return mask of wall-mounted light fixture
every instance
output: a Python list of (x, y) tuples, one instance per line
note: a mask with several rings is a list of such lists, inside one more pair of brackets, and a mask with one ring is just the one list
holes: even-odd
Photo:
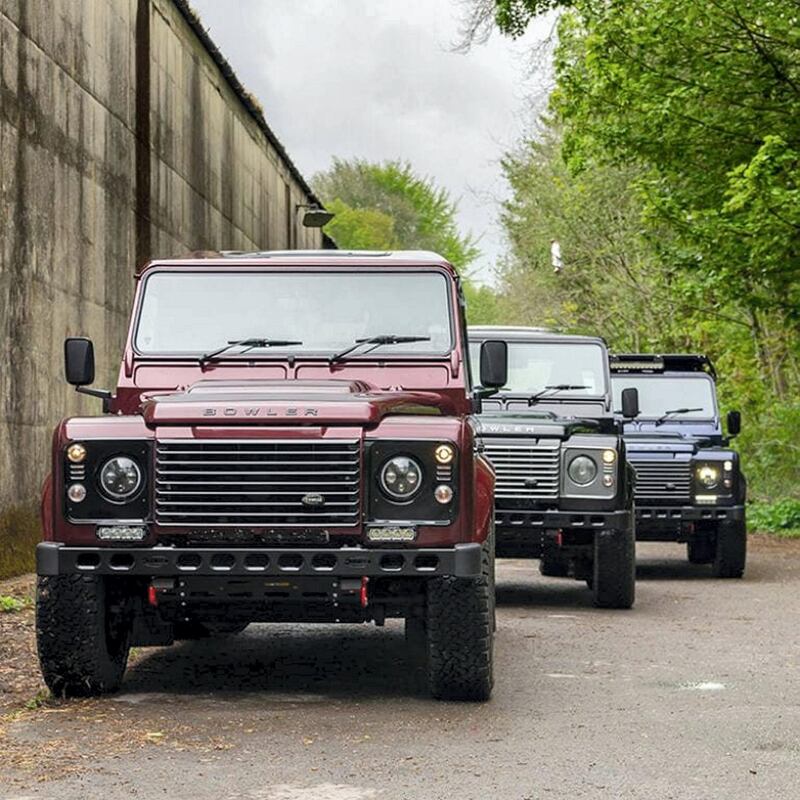
[(296, 204), (296, 210), (305, 209), (303, 214), (302, 223), (304, 227), (313, 228), (321, 228), (328, 223), (334, 218), (335, 214), (326, 210), (317, 204)]

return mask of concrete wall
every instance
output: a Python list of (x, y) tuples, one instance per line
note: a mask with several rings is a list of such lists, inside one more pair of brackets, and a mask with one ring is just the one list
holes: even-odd
[(295, 204), (315, 201), (306, 183), (182, 0), (0, 0), (0, 404), (0, 523), (11, 507), (32, 503), (46, 474), (51, 429), (61, 417), (77, 413), (99, 413), (99, 402), (76, 395), (62, 380), (64, 336), (87, 335), (94, 338), (98, 360), (98, 386), (113, 386), (126, 329), (136, 264), (150, 257), (176, 255), (194, 249), (273, 249), (322, 247), (321, 233), (300, 226)]

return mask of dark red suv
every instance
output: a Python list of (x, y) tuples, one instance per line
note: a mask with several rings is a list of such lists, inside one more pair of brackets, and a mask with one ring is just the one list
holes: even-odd
[[(38, 649), (46, 683), (57, 694), (92, 694), (116, 689), (123, 679), (129, 648), (236, 632), (252, 622), (376, 622), (403, 617), (410, 647), (426, 660), (431, 692), (439, 698), (486, 700), (491, 693), (494, 608), (493, 468), (476, 452), (471, 414), (474, 407), (460, 285), (455, 270), (438, 255), (422, 253), (290, 252), (241, 254), (150, 263), (139, 273), (131, 324), (115, 392), (87, 388), (94, 380), (93, 346), (88, 339), (68, 339), (65, 346), (67, 379), (81, 391), (102, 398), (105, 416), (64, 419), (55, 432), (51, 470), (43, 500), (45, 541), (38, 546)], [(504, 350), (488, 343), (482, 386), (504, 382)]]

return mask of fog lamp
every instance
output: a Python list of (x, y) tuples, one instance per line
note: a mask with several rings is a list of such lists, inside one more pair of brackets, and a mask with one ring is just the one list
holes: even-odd
[(114, 526), (99, 526), (96, 531), (97, 538), (106, 541), (140, 541), (146, 538), (147, 534), (147, 530), (145, 526), (133, 525), (116, 525)]
[(67, 449), (67, 457), (70, 462), (75, 463), (81, 463), (85, 460), (87, 453), (85, 446), (79, 443), (72, 443)]
[(443, 464), (448, 464), (452, 462), (455, 454), (452, 446), (448, 444), (440, 444), (435, 451), (435, 458), (438, 463)]
[(67, 495), (70, 501), (74, 503), (80, 503), (86, 498), (87, 492), (86, 488), (83, 484), (77, 483), (72, 483), (67, 490)]
[(453, 491), (451, 487), (447, 485), (438, 485), (434, 492), (435, 499), (441, 504), (448, 504), (453, 499)]

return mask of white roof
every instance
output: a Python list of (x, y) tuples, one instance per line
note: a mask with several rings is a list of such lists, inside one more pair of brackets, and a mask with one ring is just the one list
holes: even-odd
[(435, 263), (447, 262), (446, 258), (432, 251), (399, 250), (395, 251), (341, 250), (318, 250), (257, 251), (250, 252), (244, 251), (221, 251), (223, 256), (231, 258), (289, 258), (294, 257), (307, 259), (312, 258), (382, 258), (398, 260), (410, 260)]

